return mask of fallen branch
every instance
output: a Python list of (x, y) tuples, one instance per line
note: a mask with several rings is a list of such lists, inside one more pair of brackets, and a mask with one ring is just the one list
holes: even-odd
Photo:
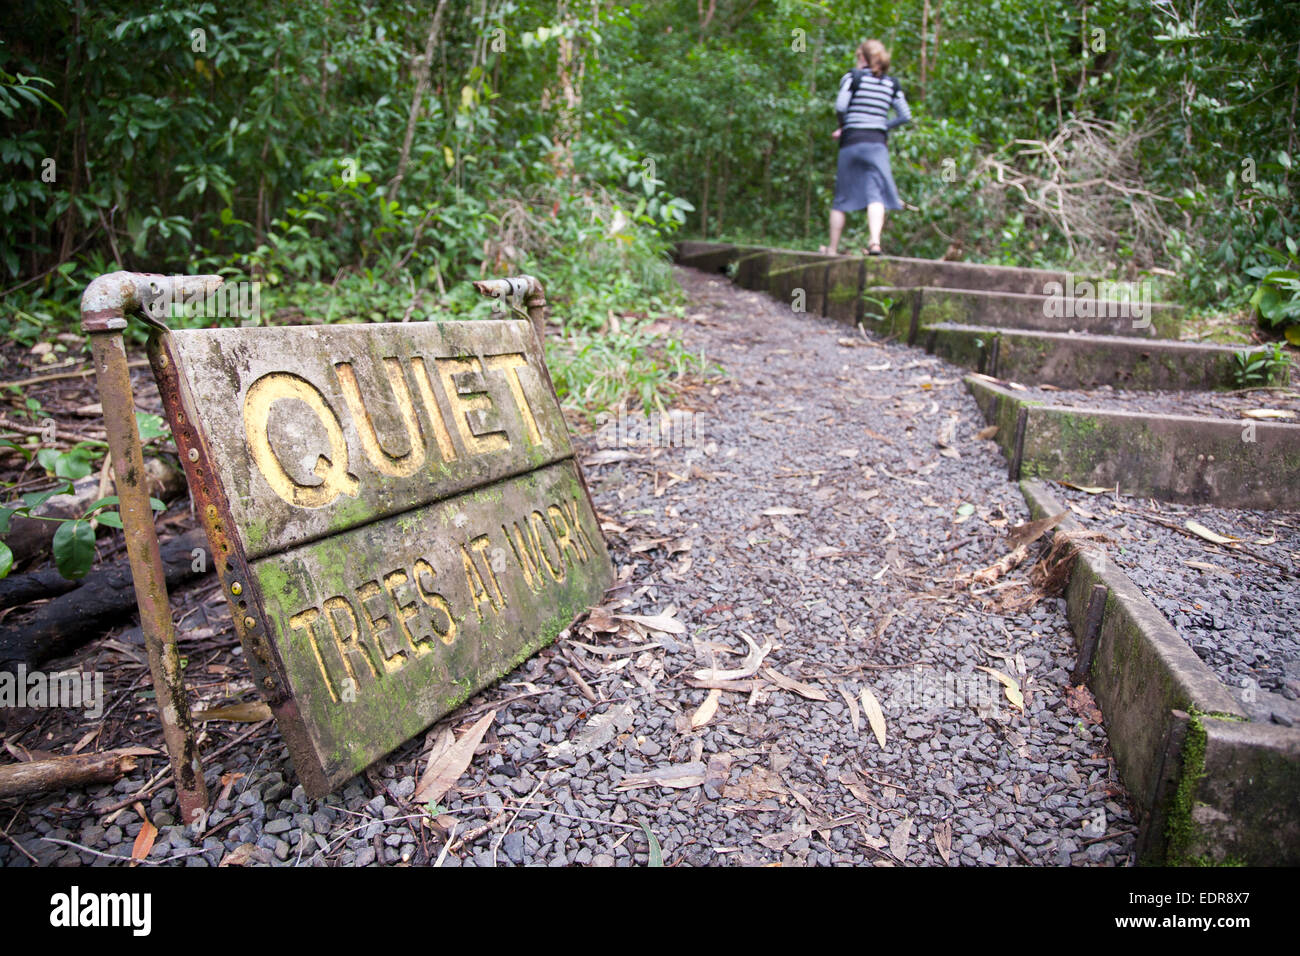
[(136, 769), (138, 757), (155, 754), (159, 751), (143, 747), (132, 747), (99, 753), (72, 755), (0, 766), (0, 798), (23, 796), (95, 783), (113, 782)]

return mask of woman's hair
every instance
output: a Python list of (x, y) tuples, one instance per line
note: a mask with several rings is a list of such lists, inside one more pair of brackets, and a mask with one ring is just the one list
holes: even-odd
[(869, 70), (877, 77), (882, 77), (888, 72), (890, 64), (890, 55), (883, 43), (875, 39), (867, 39), (860, 44), (857, 50), (857, 55), (866, 65)]

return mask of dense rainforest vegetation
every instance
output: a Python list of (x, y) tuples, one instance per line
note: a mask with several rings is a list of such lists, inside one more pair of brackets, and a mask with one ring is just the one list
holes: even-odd
[[(1139, 269), (1177, 273), (1165, 290), (1197, 308), (1261, 312), (1267, 333), (1300, 319), (1295, 267), (1300, 215), (1293, 192), (1300, 68), (1300, 6), (1275, 0), (902, 0), (661, 0), (636, 4), (595, 0), (326, 0), (308, 5), (266, 0), (226, 4), (169, 0), (10, 0), (0, 18), (0, 285), (8, 340), (29, 346), (74, 322), (79, 293), (93, 275), (113, 270), (213, 272), (260, 281), (266, 321), (400, 319), (478, 308), (464, 279), (525, 270), (544, 276), (567, 332), (552, 354), (567, 401), (590, 410), (637, 389), (648, 402), (660, 382), (693, 360), (647, 333), (647, 320), (675, 297), (665, 254), (671, 236), (722, 237), (812, 248), (822, 242), (834, 179), (833, 92), (864, 36), (884, 40), (917, 119), (892, 137), (895, 175), (908, 208), (890, 218), (889, 252), (1027, 265), (1066, 264), (1132, 277)], [(852, 216), (846, 248), (861, 244), (863, 224)]]

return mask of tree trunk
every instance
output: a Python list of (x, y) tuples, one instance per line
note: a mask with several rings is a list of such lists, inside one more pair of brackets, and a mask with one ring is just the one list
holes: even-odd
[(709, 236), (709, 206), (710, 184), (710, 170), (712, 159), (711, 150), (706, 156), (704, 171), (704, 181), (701, 207), (702, 239), (707, 240)]
[(918, 102), (924, 99), (924, 91), (927, 81), (927, 41), (930, 17), (930, 7), (929, 0), (923, 0), (922, 25), (920, 39), (921, 43), (920, 50), (920, 77), (918, 87), (916, 91), (916, 98)]
[(390, 185), (387, 200), (392, 202), (395, 198), (408, 164), (415, 131), (423, 98), (430, 84), (431, 66), (441, 26), (441, 20), (448, 0), (439, 0), (427, 37), (423, 56), (416, 65), (416, 83), (404, 138), (395, 175)]

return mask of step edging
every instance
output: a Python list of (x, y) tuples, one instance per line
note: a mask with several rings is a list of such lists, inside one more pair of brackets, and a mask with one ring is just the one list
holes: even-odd
[[(1088, 683), (1102, 711), (1121, 778), (1144, 813), (1138, 842), (1140, 863), (1239, 862), (1255, 864), (1300, 863), (1300, 807), (1294, 804), (1278, 813), (1257, 799), (1262, 782), (1233, 774), (1232, 768), (1243, 764), (1264, 766), (1268, 794), (1290, 785), (1300, 773), (1300, 729), (1249, 721), (1239, 702), (1132, 580), (1099, 548), (1080, 548), (1066, 590), (1067, 614), (1079, 648), (1096, 641), (1087, 670)], [(1042, 481), (1027, 478), (1019, 483), (1033, 520), (1066, 510)], [(1106, 588), (1105, 611), (1093, 634), (1087, 633), (1090, 598), (1098, 584)], [(1277, 859), (1275, 836), (1284, 831), (1291, 834), (1284, 861)], [(1058, 527), (1076, 531), (1083, 526), (1069, 514)], [(1189, 733), (1196, 744), (1191, 753), (1185, 749)]]

